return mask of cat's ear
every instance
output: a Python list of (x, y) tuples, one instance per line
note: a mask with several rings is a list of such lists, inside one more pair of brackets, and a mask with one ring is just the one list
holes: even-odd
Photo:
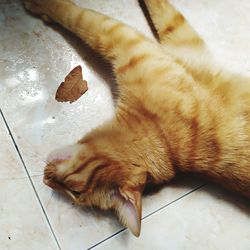
[(121, 221), (136, 237), (139, 237), (141, 228), (141, 223), (142, 201), (142, 190), (138, 189), (126, 188), (120, 188), (119, 190), (118, 203), (117, 211)]

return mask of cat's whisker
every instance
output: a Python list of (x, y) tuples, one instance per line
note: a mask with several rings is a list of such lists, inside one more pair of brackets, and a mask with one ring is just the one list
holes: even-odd
[(33, 150), (29, 150), (29, 151), (33, 156), (38, 157), (38, 160), (43, 162), (46, 164), (44, 165), (49, 165), (56, 166), (54, 163), (43, 158), (41, 158), (41, 155)]
[(33, 175), (29, 176), (33, 178), (34, 177), (41, 177), (45, 175), (42, 173), (41, 174)]
[(92, 204), (89, 206), (89, 207), (94, 215), (97, 215), (96, 211)]
[(47, 209), (49, 205), (55, 192), (53, 190), (52, 193), (46, 205), (45, 206)]
[(49, 165), (56, 166), (53, 162), (45, 160), (41, 160), (47, 165)]
[(33, 174), (34, 173), (43, 174), (44, 172), (43, 170), (39, 170), (41, 171), (37, 170), (38, 171), (34, 170), (36, 171), (32, 170), (31, 173)]
[[(0, 180), (6, 181), (9, 180), (22, 180), (30, 178), (28, 176), (24, 176), (22, 177), (11, 177), (7, 178), (9, 177), (5, 178), (0, 178)], [(42, 177), (43, 177), (44, 174), (40, 174), (36, 175), (30, 175), (31, 178)]]

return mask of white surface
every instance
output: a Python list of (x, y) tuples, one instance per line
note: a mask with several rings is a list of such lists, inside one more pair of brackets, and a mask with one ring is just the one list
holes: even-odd
[(231, 250), (248, 250), (250, 245), (250, 207), (242, 200), (232, 197), (225, 193), (223, 193), (218, 189), (206, 187), (191, 194), (147, 218), (142, 223), (142, 232), (139, 240), (134, 237), (125, 231), (95, 248), (100, 250), (113, 249), (133, 249), (182, 250), (199, 250), (203, 249), (210, 250), (220, 250), (224, 249)]
[[(6, 128), (6, 127), (0, 114), (0, 160), (1, 164), (0, 171), (0, 214), (1, 212), (0, 221), (0, 226), (1, 230), (0, 237), (0, 249), (43, 249), (40, 247), (44, 246), (44, 242), (46, 242), (46, 249), (50, 249), (52, 250), (57, 248), (55, 241), (49, 228), (45, 217), (40, 206), (33, 189), (27, 176)], [(36, 178), (41, 180), (41, 176), (39, 174)]]
[[(0, 105), (29, 172), (31, 177), (42, 173), (47, 155), (54, 149), (77, 140), (90, 130), (112, 116), (114, 112), (114, 103), (111, 90), (115, 90), (113, 78), (109, 66), (99, 59), (97, 55), (87, 49), (82, 42), (73, 35), (55, 26), (47, 26), (41, 21), (25, 13), (19, 1), (0, 1)], [(210, 193), (202, 189), (179, 200), (143, 220), (142, 235), (139, 239), (133, 239), (126, 231), (104, 242), (97, 248), (114, 249), (123, 248), (127, 245), (129, 249), (164, 249), (236, 249), (246, 249), (250, 244), (250, 232), (249, 203), (233, 198), (226, 201), (222, 199), (231, 195), (227, 193), (222, 193), (219, 200), (215, 192)], [(205, 40), (218, 60), (226, 67), (246, 75), (250, 75), (250, 14), (250, 0), (233, 1), (199, 0), (194, 1), (174, 0), (173, 2), (184, 14)], [(70, 202), (51, 190), (42, 183), (42, 178), (33, 177), (34, 184), (61, 248), (68, 250), (87, 249), (120, 230), (121, 226), (113, 215), (72, 206)], [(18, 225), (12, 224), (16, 221), (29, 227), (31, 231), (40, 231), (43, 238), (48, 237), (52, 249), (56, 249), (50, 230), (35, 198), (26, 198), (34, 192), (26, 182), (26, 189), (22, 189), (18, 181), (11, 183), (11, 192), (17, 192), (21, 188), (24, 193), (19, 193), (19, 200), (23, 197), (34, 203), (34, 207), (23, 202), (15, 203), (7, 202), (8, 206), (2, 213), (1, 217), (7, 217), (3, 222), (0, 218), (0, 227), (4, 229), (7, 222), (13, 231), (18, 230)], [(152, 35), (136, 0), (112, 0), (108, 1), (98, 0), (76, 0), (79, 5), (88, 7), (109, 15), (129, 24), (151, 37)], [(67, 73), (78, 64), (82, 65), (84, 78), (88, 81), (89, 90), (76, 102), (72, 104), (55, 102), (54, 97), (56, 89)], [(177, 181), (164, 188), (160, 192), (146, 197), (143, 201), (143, 217), (180, 197), (201, 184), (199, 181), (186, 178)], [(0, 233), (0, 249), (27, 249), (27, 241), (35, 249), (46, 249), (39, 237), (29, 237), (20, 235), (19, 240), (24, 243), (6, 240), (7, 235)], [(1, 156), (1, 162), (10, 162), (9, 157), (16, 154), (14, 146), (9, 151)], [(9, 164), (2, 164), (1, 171), (9, 174)], [(246, 209), (234, 209), (234, 203), (241, 203)], [(1, 182), (2, 190), (7, 190), (9, 183)], [(26, 211), (29, 216), (19, 216), (18, 211)], [(0, 126), (0, 130), (7, 135), (4, 126)], [(14, 172), (11, 177), (19, 177), (19, 173)], [(8, 213), (12, 213), (12, 219), (8, 219)], [(19, 169), (23, 168), (17, 158)], [(207, 204), (214, 209), (208, 211)], [(221, 216), (218, 223), (217, 215)], [(204, 218), (204, 223), (199, 222)]]

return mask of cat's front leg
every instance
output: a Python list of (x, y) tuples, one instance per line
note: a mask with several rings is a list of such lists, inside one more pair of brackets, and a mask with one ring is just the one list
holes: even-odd
[[(38, 15), (47, 16), (55, 22), (59, 23), (67, 29), (79, 36), (83, 40), (91, 47), (112, 61), (112, 63), (116, 63), (117, 59), (130, 56), (128, 49), (133, 48), (137, 51), (137, 45), (143, 43), (149, 46), (147, 50), (151, 49), (153, 42), (145, 38), (141, 33), (122, 23), (112, 18), (89, 9), (81, 8), (74, 4), (73, 2), (65, 0), (48, 0), (44, 1), (40, 0), (25, 0), (24, 3), (26, 8), (30, 11)], [(133, 52), (134, 55), (137, 52)]]

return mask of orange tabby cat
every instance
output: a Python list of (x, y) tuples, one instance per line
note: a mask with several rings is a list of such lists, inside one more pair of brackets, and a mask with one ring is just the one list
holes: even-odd
[(250, 80), (213, 67), (204, 43), (179, 12), (165, 0), (146, 0), (145, 2), (159, 36), (159, 43), (152, 41), (133, 29), (111, 18), (88, 9), (81, 9), (69, 1), (63, 0), (26, 0), (25, 4), (26, 8), (46, 19), (52, 19), (76, 34), (89, 45), (111, 61), (117, 78), (120, 94), (115, 117), (110, 121), (91, 132), (74, 145), (66, 147), (49, 155), (49, 164), (45, 167), (44, 183), (68, 195), (78, 204), (96, 206), (102, 209), (114, 209), (124, 225), (128, 227), (137, 237), (140, 233), (141, 198), (145, 185), (150, 182), (155, 184), (171, 180), (179, 172), (192, 172), (200, 174), (250, 199)]

